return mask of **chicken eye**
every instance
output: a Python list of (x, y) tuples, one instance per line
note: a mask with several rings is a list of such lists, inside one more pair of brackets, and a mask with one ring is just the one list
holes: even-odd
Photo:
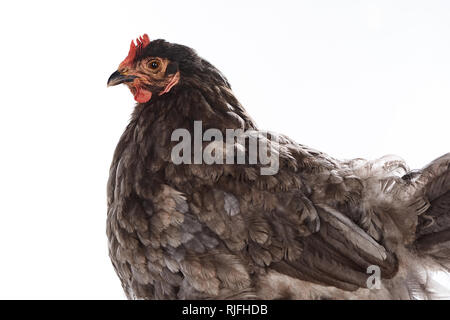
[(154, 70), (155, 70), (159, 68), (159, 62), (155, 60), (151, 61), (150, 60), (149, 67)]

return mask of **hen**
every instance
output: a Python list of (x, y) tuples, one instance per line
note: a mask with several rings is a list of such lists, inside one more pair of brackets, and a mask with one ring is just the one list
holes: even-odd
[[(392, 299), (435, 298), (439, 285), (429, 279), (428, 273), (433, 270), (448, 270), (450, 266), (450, 153), (435, 160), (422, 170), (410, 171), (401, 159), (391, 156), (372, 161), (360, 159), (341, 161), (295, 142), (285, 136), (261, 132), (235, 97), (227, 80), (218, 70), (188, 47), (159, 40), (152, 41), (145, 35), (131, 44), (128, 56), (108, 80), (108, 86), (126, 83), (138, 103), (114, 153), (108, 184), (107, 232), (110, 256), (128, 299)], [(262, 141), (275, 164), (268, 171), (268, 162), (255, 160), (251, 145), (255, 140)], [(180, 138), (183, 134), (193, 135), (193, 141), (188, 140), (180, 152)], [(219, 140), (233, 129), (235, 136), (225, 142)], [(205, 134), (199, 143), (197, 138), (199, 125)], [(214, 161), (207, 161), (204, 154), (212, 156)]]

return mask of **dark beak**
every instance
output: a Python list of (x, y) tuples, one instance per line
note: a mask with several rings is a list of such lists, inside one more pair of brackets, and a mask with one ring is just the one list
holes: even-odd
[(138, 77), (131, 75), (125, 75), (119, 72), (120, 71), (115, 71), (109, 78), (107, 84), (108, 87), (117, 85), (122, 83), (131, 82)]

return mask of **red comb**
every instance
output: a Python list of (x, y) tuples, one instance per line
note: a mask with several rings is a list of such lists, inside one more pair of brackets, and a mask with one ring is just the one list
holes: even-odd
[(144, 49), (150, 42), (149, 35), (145, 34), (137, 39), (136, 40), (136, 45), (132, 39), (131, 43), (130, 48), (128, 55), (125, 59), (120, 65), (120, 67), (128, 66), (132, 65), (136, 56), (138, 52)]

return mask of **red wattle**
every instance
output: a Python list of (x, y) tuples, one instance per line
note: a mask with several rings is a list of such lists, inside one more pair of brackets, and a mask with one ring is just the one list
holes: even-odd
[(141, 88), (137, 88), (136, 91), (135, 95), (134, 93), (134, 98), (137, 102), (141, 103), (145, 103), (149, 101), (151, 98), (152, 94), (153, 93), (149, 91)]

